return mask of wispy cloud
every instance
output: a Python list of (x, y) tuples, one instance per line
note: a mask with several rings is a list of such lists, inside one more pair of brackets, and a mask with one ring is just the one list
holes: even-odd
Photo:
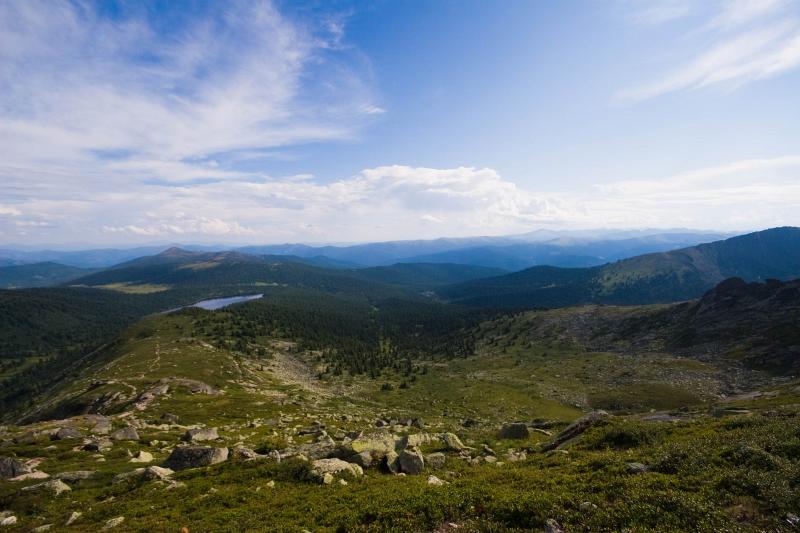
[(652, 80), (620, 92), (619, 96), (624, 99), (639, 101), (677, 91), (702, 89), (722, 85), (734, 87), (780, 75), (800, 67), (800, 18), (795, 10), (799, 4), (794, 0), (730, 0), (710, 5), (717, 6), (701, 20), (685, 39), (694, 43), (695, 54), (686, 58), (683, 63), (668, 67), (665, 73)]

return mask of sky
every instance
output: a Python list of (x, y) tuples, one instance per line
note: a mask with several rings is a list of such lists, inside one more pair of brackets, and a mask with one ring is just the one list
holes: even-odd
[(672, 228), (743, 231), (800, 223), (800, 0), (424, 0), (355, 2), (339, 1), (132, 1), (2, 0), (0, 4), (0, 245), (191, 243), (336, 243), (522, 233), (539, 229)]

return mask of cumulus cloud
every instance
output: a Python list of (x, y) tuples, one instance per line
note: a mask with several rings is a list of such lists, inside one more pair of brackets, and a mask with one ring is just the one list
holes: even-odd
[[(662, 74), (637, 86), (620, 91), (619, 96), (626, 100), (640, 101), (676, 91), (705, 89), (714, 86), (737, 87), (748, 83), (781, 75), (800, 67), (800, 19), (792, 9), (798, 6), (797, 0), (727, 0), (703, 5), (712, 6), (683, 39), (688, 42), (690, 51), (681, 63), (669, 65)], [(669, 11), (669, 3), (650, 7), (657, 13), (664, 11), (677, 13), (674, 9)], [(647, 19), (647, 10), (635, 12)]]

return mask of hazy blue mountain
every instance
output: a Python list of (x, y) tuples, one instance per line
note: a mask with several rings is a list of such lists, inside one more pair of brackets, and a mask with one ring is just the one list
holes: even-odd
[(353, 271), (354, 275), (362, 279), (421, 290), (449, 284), (501, 275), (508, 272), (501, 269), (488, 267), (442, 263), (399, 263), (395, 265), (365, 268)]
[(94, 272), (94, 270), (74, 267), (51, 262), (38, 263), (7, 266), (0, 267), (0, 288), (22, 288), (51, 286), (60, 284)]
[(438, 289), (437, 293), (448, 300), (475, 306), (504, 307), (555, 307), (595, 302), (599, 303), (632, 304), (678, 301), (698, 297), (716, 284), (729, 277), (739, 277), (748, 281), (770, 279), (789, 279), (800, 277), (800, 228), (784, 227), (749, 234), (728, 239), (667, 252), (646, 254), (596, 267), (574, 268), (535, 267), (508, 275), (466, 282)]

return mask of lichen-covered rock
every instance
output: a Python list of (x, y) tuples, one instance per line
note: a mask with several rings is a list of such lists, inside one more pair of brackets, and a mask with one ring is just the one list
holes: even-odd
[(149, 466), (144, 469), (141, 475), (143, 480), (158, 480), (167, 481), (174, 472), (172, 469), (155, 466)]
[(385, 455), (382, 461), (382, 464), (386, 471), (392, 474), (396, 474), (400, 473), (400, 469), (399, 456), (395, 451), (391, 451)]
[(312, 462), (312, 473), (324, 483), (329, 484), (332, 480), (333, 476), (344, 472), (354, 476), (359, 476), (363, 475), (363, 471), (360, 466), (340, 459), (332, 458), (316, 460)]
[(429, 475), (427, 479), (427, 483), (430, 485), (438, 486), (442, 486), (446, 484), (447, 483), (436, 476), (432, 475)]
[(348, 462), (358, 465), (363, 468), (369, 468), (375, 464), (375, 460), (370, 452), (366, 451), (351, 456), (347, 458)]
[(211, 465), (226, 461), (230, 451), (226, 448), (202, 447), (195, 447), (187, 446), (174, 448), (168, 458), (163, 464), (164, 467), (176, 470), (180, 470)]
[(440, 440), (447, 450), (454, 451), (462, 451), (468, 449), (460, 440), (458, 436), (453, 433), (441, 433)]
[(230, 460), (237, 462), (245, 462), (257, 460), (265, 459), (269, 458), (269, 456), (256, 453), (255, 451), (249, 448), (241, 446), (237, 446), (230, 450)]
[(181, 439), (187, 442), (198, 442), (205, 441), (220, 439), (217, 428), (196, 428), (187, 430)]
[(107, 530), (112, 529), (118, 526), (124, 522), (125, 518), (124, 516), (120, 516), (111, 519), (106, 522), (102, 529), (103, 530)]
[(369, 452), (373, 457), (378, 458), (384, 457), (389, 452), (395, 451), (397, 444), (395, 437), (391, 433), (382, 432), (366, 435), (362, 435), (350, 442), (349, 446), (354, 453)]

